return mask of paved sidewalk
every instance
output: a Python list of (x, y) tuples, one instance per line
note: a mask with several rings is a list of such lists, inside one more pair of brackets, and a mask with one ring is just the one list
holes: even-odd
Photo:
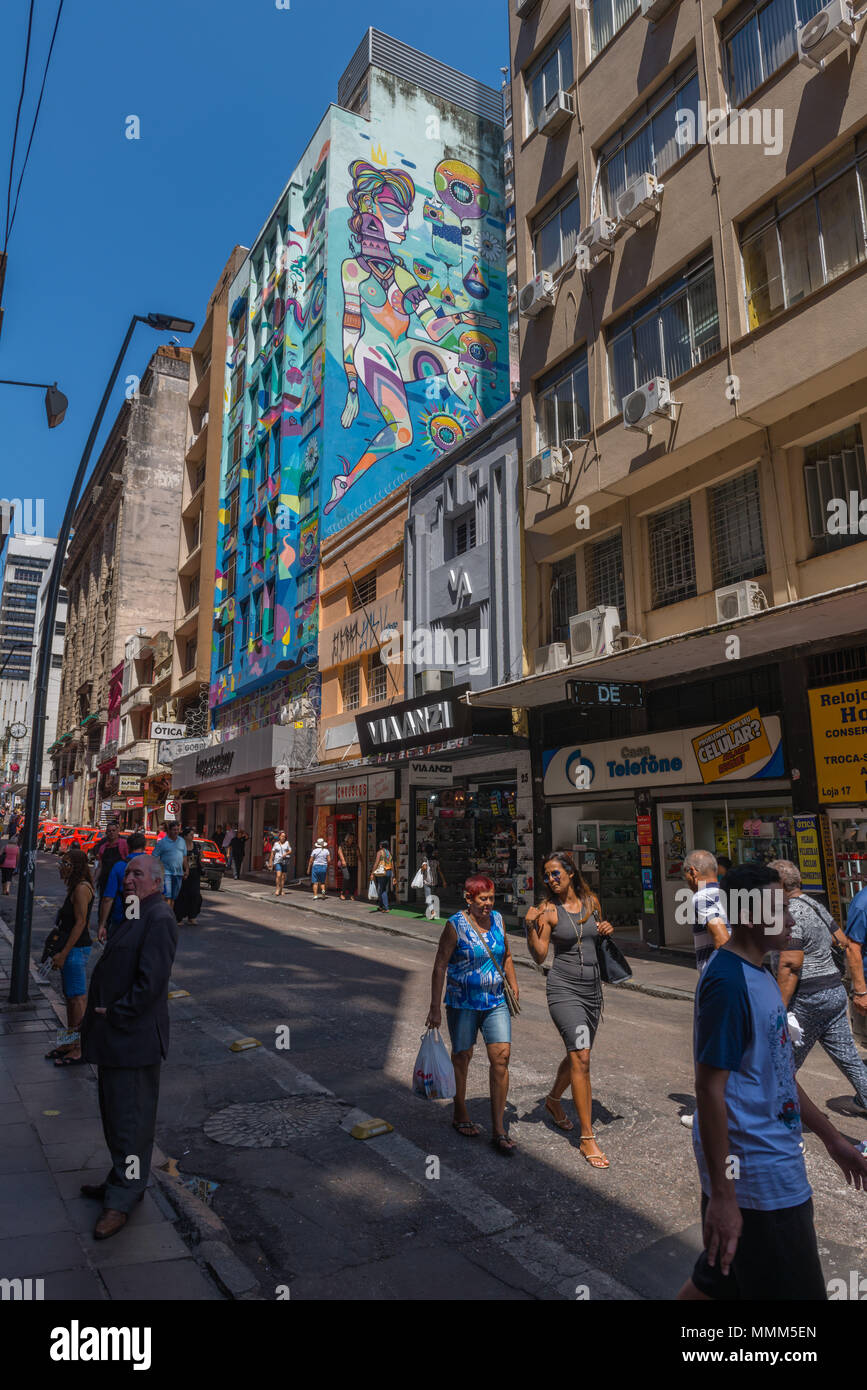
[[(436, 944), (445, 919), (426, 920), (424, 914), (405, 904), (396, 905), (387, 915), (378, 912), (376, 906), (365, 901), (342, 901), (336, 893), (314, 901), (310, 889), (287, 889), (280, 900), (274, 896), (273, 875), (260, 871), (248, 871), (237, 881), (227, 874), (223, 879), (223, 890), (231, 894), (253, 895), (300, 910), (398, 936), (404, 936)], [(619, 937), (615, 937), (629, 960), (633, 973), (632, 981), (620, 987), (656, 996), (693, 1002), (698, 977), (692, 952), (657, 949)], [(513, 955), (517, 965), (536, 969), (525, 948), (520, 944), (514, 947)], [(509, 935), (521, 942), (524, 934), (514, 928)]]
[[(95, 1242), (91, 1231), (100, 1213), (100, 1203), (80, 1196), (79, 1184), (103, 1181), (108, 1164), (97, 1099), (96, 1068), (90, 1065), (58, 1070), (43, 1055), (55, 1045), (62, 1012), (56, 995), (31, 972), (30, 1001), (25, 1007), (8, 1004), (12, 948), (8, 925), (0, 924), (0, 1245), (0, 1279), (42, 1279), (45, 1300), (219, 1300), (224, 1296), (197, 1262), (176, 1228), (179, 1216), (152, 1174), (149, 1190), (121, 1233), (104, 1242)], [(154, 1164), (165, 1161), (155, 1149)]]

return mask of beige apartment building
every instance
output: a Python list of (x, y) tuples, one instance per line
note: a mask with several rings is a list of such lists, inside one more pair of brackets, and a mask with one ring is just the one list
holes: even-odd
[[(867, 402), (867, 54), (845, 0), (821, 8), (815, 0), (668, 3), (664, 0), (512, 0), (510, 19), (523, 456), (526, 676), (476, 699), (533, 710), (539, 770), (538, 841), (576, 850), (603, 891), (607, 863), (616, 918), (654, 942), (685, 943), (691, 931), (672, 915), (683, 852), (698, 845), (739, 860), (789, 857), (811, 865), (811, 886), (841, 908), (867, 880), (867, 848), (850, 855), (844, 844), (867, 845), (867, 785), (858, 773), (830, 775), (818, 711), (867, 675), (867, 531), (864, 447)], [(565, 683), (575, 680), (639, 684), (637, 708)], [(700, 739), (715, 734), (717, 752), (754, 728), (753, 750), (741, 760), (716, 761)]]
[(224, 267), (209, 300), (203, 324), (191, 351), (186, 450), (184, 461), (179, 539), (171, 693), (176, 723), (186, 725), (189, 738), (205, 737), (209, 726), (208, 691), (210, 675), (214, 583), (220, 488), (220, 464), (224, 402), (224, 374), (230, 285), (247, 253), (246, 248), (236, 246)]

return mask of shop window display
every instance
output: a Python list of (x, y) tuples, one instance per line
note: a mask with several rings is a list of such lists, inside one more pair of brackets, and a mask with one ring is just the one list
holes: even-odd
[(615, 926), (636, 926), (640, 920), (642, 910), (640, 857), (635, 826), (628, 823), (583, 821), (578, 823), (576, 830), (576, 842), (566, 849), (572, 854), (593, 891), (599, 896), (606, 918)]
[(484, 874), (494, 880), (497, 910), (514, 913), (517, 866), (517, 788), (515, 783), (495, 786), (454, 787), (415, 796), (416, 861), (420, 863), (427, 841), (434, 843), (447, 887), (438, 889), (443, 905), (461, 906), (463, 881), (473, 873)]

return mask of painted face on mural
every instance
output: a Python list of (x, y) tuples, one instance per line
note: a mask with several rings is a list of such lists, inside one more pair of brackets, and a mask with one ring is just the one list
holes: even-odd
[(379, 195), (366, 200), (371, 213), (378, 221), (386, 241), (393, 243), (403, 242), (406, 238), (409, 221), (409, 210), (397, 202), (390, 189), (386, 186)]

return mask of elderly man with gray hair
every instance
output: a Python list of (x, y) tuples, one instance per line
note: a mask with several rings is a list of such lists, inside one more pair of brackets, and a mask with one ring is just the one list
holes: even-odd
[(161, 1064), (169, 1046), (168, 986), (179, 933), (173, 910), (162, 896), (163, 866), (147, 852), (128, 860), (123, 887), (125, 918), (114, 927), (91, 977), (86, 1011), (81, 1027), (82, 1056), (98, 1066), (99, 1101), (105, 1139), (113, 1164), (103, 1184), (81, 1186), (82, 1194), (102, 1201), (103, 1211), (94, 1229), (94, 1238), (105, 1239), (122, 1230), (135, 1203), (143, 1198), (148, 1181), (155, 1130)]
[(802, 1066), (815, 1043), (819, 1042), (830, 1058), (855, 1088), (854, 1105), (867, 1112), (867, 1068), (858, 1053), (848, 1018), (848, 996), (831, 949), (832, 939), (850, 955), (855, 951), (860, 958), (860, 947), (845, 936), (824, 906), (803, 893), (800, 870), (792, 861), (774, 860), (767, 866), (776, 871), (788, 897), (787, 906), (794, 923), (785, 949), (779, 953), (776, 972), (778, 984), (786, 1007), (796, 1018), (801, 1031), (800, 1040), (793, 1040), (796, 1071)]

